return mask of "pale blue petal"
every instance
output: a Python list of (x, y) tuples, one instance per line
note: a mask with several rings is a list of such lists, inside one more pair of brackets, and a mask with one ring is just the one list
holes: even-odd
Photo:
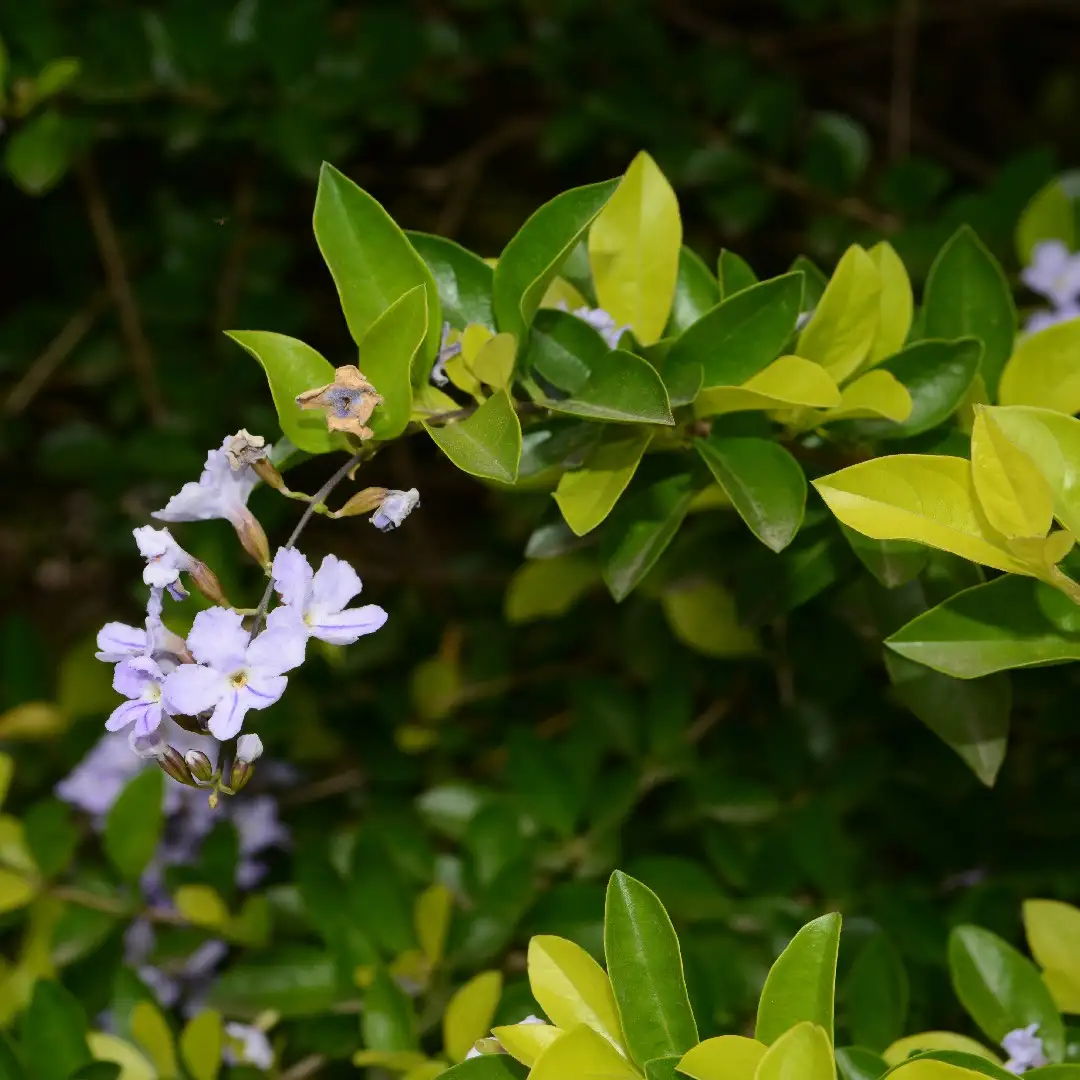
[(360, 607), (347, 609), (343, 611), (322, 613), (317, 609), (311, 613), (311, 621), (309, 625), (312, 635), (331, 644), (342, 645), (354, 643), (362, 636), (375, 632), (384, 625), (388, 617), (387, 612), (378, 605), (367, 605)]
[(361, 592), (362, 584), (354, 569), (346, 562), (333, 555), (327, 555), (314, 576), (312, 588), (312, 606), (317, 605), (320, 610), (335, 612), (340, 611), (357, 595)]
[(248, 634), (243, 628), (241, 615), (235, 611), (220, 607), (216, 607), (197, 613), (188, 640), (188, 646), (196, 660), (209, 665), (226, 674), (232, 673), (242, 667), (247, 646)]
[(272, 566), (272, 574), (275, 588), (280, 595), (285, 604), (293, 606), (302, 611), (307, 603), (312, 585), (313, 573), (312, 568), (306, 557), (295, 548), (280, 548), (275, 555)]

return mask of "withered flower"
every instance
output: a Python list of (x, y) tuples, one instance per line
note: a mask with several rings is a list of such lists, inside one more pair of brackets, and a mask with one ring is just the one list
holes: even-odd
[(332, 431), (338, 430), (348, 432), (363, 440), (371, 438), (374, 432), (366, 425), (376, 407), (383, 401), (382, 397), (355, 365), (347, 365), (336, 368), (334, 382), (325, 386), (306, 391), (297, 396), (296, 403), (302, 409), (318, 408), (326, 410), (328, 428)]

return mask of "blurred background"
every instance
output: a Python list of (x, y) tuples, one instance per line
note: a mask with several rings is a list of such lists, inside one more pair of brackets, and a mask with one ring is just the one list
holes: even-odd
[[(267, 329), (305, 339), (336, 364), (356, 359), (310, 225), (318, 166), (327, 159), (377, 197), (403, 227), (441, 233), (492, 257), (538, 205), (567, 187), (617, 176), (642, 147), (654, 156), (679, 193), (688, 244), (713, 266), (721, 246), (737, 250), (764, 278), (804, 253), (828, 270), (847, 244), (889, 237), (919, 281), (958, 223), (970, 222), (1015, 278), (1011, 236), (1020, 209), (1080, 151), (1080, 5), (1074, 0), (183, 0), (22, 0), (0, 8), (2, 111), (0, 214), (6, 270), (0, 301), (0, 738), (17, 759), (14, 811), (62, 819), (75, 837), (67, 864), (82, 873), (102, 862), (82, 816), (57, 809), (52, 788), (96, 742), (113, 700), (106, 667), (92, 660), (93, 634), (106, 619), (139, 620), (144, 598), (131, 530), (200, 469), (207, 450), (240, 425), (274, 439), (278, 428), (262, 372), (221, 330)], [(674, 635), (647, 589), (620, 606), (596, 592), (567, 617), (507, 628), (503, 595), (532, 529), (551, 514), (549, 495), (494, 492), (454, 470), (425, 439), (404, 439), (372, 464), (367, 483), (421, 490), (421, 507), (398, 532), (382, 535), (361, 519), (313, 524), (306, 547), (350, 559), (365, 579), (365, 598), (391, 612), (385, 631), (308, 665), (261, 727), (270, 757), (298, 767), (276, 790), (295, 853), (344, 836), (363, 853), (359, 871), (398, 882), (369, 905), (404, 903), (432, 875), (457, 873), (487, 922), (456, 941), (462, 971), (492, 962), (520, 975), (520, 946), (530, 931), (561, 932), (597, 949), (605, 877), (616, 864), (656, 887), (695, 946), (690, 978), (717, 1030), (745, 1021), (764, 965), (805, 916), (840, 907), (855, 938), (883, 930), (913, 979), (911, 1030), (961, 1021), (943, 971), (945, 931), (956, 920), (980, 921), (1015, 940), (1023, 895), (1077, 896), (1075, 678), (1067, 669), (1017, 673), (1011, 750), (995, 790), (984, 789), (950, 751), (889, 697), (867, 596), (846, 586), (845, 564), (813, 565), (810, 587), (770, 586), (768, 567), (748, 587), (766, 654), (738, 661), (710, 658)], [(260, 582), (220, 522), (176, 529), (180, 541), (216, 569), (231, 595), (255, 602)], [(64, 978), (97, 1010), (110, 1001), (105, 972), (120, 968), (123, 926), (113, 925), (66, 957)], [(688, 529), (668, 558), (699, 560), (721, 577), (736, 524)], [(281, 844), (268, 856), (265, 884), (279, 911), (304, 883), (302, 861)], [(274, 542), (292, 527), (297, 507), (260, 490), (252, 504)], [(171, 872), (235, 889), (218, 846)], [(297, 1037), (328, 1059), (346, 1042), (329, 1021)], [(289, 483), (314, 491), (326, 462), (311, 462)]]

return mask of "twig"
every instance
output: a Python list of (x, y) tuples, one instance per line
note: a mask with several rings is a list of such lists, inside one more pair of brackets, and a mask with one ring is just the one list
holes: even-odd
[(123, 335), (126, 340), (136, 378), (147, 410), (153, 423), (160, 424), (164, 418), (164, 403), (157, 380), (153, 352), (143, 327), (115, 225), (105, 196), (89, 159), (83, 159), (77, 166), (77, 173), (82, 187), (88, 215), (105, 273), (108, 287), (117, 310)]
[(4, 409), (10, 415), (15, 415), (24, 410), (67, 357), (76, 349), (109, 303), (109, 292), (103, 289), (93, 295), (86, 304), (72, 315), (56, 336), (35, 359), (22, 377), (11, 390), (5, 402)]
[(911, 140), (912, 92), (919, 12), (918, 0), (901, 0), (896, 14), (893, 42), (892, 77), (888, 147), (890, 161), (896, 162), (909, 157)]
[(133, 917), (144, 918), (154, 922), (184, 927), (193, 925), (179, 913), (164, 908), (152, 907), (134, 909), (123, 901), (101, 895), (77, 887), (67, 886), (54, 886), (48, 889), (49, 895), (56, 899), (101, 912), (127, 918)]
[(327, 1058), (323, 1055), (316, 1053), (307, 1056), (292, 1066), (280, 1076), (280, 1080), (303, 1080), (316, 1074), (327, 1064)]

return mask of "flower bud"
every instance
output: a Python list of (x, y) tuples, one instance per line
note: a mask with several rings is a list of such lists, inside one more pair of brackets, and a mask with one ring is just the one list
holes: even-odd
[(234, 794), (239, 792), (249, 781), (254, 773), (254, 767), (252, 763), (238, 759), (233, 766), (229, 782), (229, 787)]
[(385, 488), (372, 488), (363, 489), (350, 497), (341, 508), (329, 516), (336, 518), (355, 516), (368, 513), (381, 505), (389, 493)]
[(157, 758), (157, 762), (162, 770), (173, 779), (188, 786), (197, 786), (193, 776), (185, 760), (176, 749), (167, 745)]
[(237, 742), (236, 757), (237, 761), (250, 764), (257, 760), (263, 754), (263, 745), (259, 736), (253, 733), (249, 733), (240, 737)]
[(276, 490), (284, 492), (289, 491), (280, 473), (274, 464), (266, 457), (252, 464), (252, 469), (264, 483)]
[(395, 490), (388, 491), (377, 511), (370, 519), (371, 523), (381, 531), (388, 531), (400, 526), (408, 515), (419, 505), (419, 492), (414, 488), (407, 491)]
[(192, 749), (187, 752), (184, 757), (194, 779), (204, 783), (212, 780), (214, 769), (209, 757), (201, 751)]
[(217, 605), (225, 607), (232, 607), (227, 599), (215, 574), (206, 564), (192, 557), (188, 572), (190, 579), (195, 586), (208, 600)]
[(271, 562), (267, 537), (261, 525), (251, 512), (245, 508), (242, 514), (237, 515), (232, 522), (242, 546), (263, 568), (268, 570)]

